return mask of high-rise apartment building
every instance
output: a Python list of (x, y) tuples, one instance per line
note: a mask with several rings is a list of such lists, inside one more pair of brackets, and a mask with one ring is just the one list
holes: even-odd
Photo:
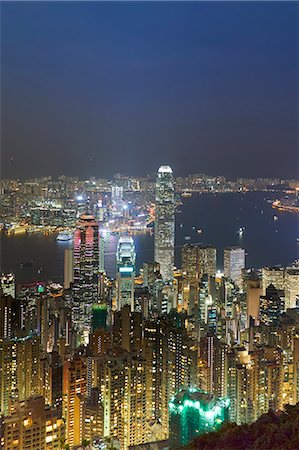
[(174, 199), (174, 189), (173, 174), (172, 169), (166, 165), (159, 168), (156, 181), (156, 207), (155, 230), (154, 241), (155, 261), (159, 263), (162, 277), (164, 281), (171, 281), (173, 277), (174, 255), (175, 227), (175, 221), (174, 212), (175, 208)]
[(132, 312), (134, 309), (134, 294), (135, 272), (135, 264), (136, 256), (134, 242), (132, 236), (121, 236), (118, 243), (117, 252), (117, 296), (116, 300), (117, 304), (117, 309), (119, 310), (125, 305), (130, 305)]
[(32, 335), (22, 338), (6, 339), (0, 340), (0, 413), (7, 414), (12, 400), (17, 399), (24, 400), (33, 395), (38, 395), (42, 393), (41, 378), (41, 372), (40, 351), (41, 349), (39, 336)]
[(224, 249), (224, 276), (233, 280), (237, 285), (241, 285), (241, 279), (242, 271), (245, 267), (245, 250), (240, 247), (228, 247)]
[(145, 443), (147, 438), (146, 431), (147, 412), (146, 393), (147, 386), (146, 379), (146, 361), (140, 356), (129, 353), (123, 350), (120, 350), (109, 353), (98, 359), (99, 386), (104, 410), (104, 436), (118, 439), (120, 443), (120, 449), (127, 450), (129, 446)]
[(29, 398), (24, 401), (16, 401), (10, 414), (4, 417), (0, 427), (0, 444), (2, 450), (52, 450), (59, 449), (64, 441), (65, 429), (65, 424), (55, 408), (45, 406), (45, 401), (43, 397), (38, 396)]
[(91, 330), (91, 317), (92, 305), (98, 302), (99, 284), (99, 230), (98, 225), (93, 216), (84, 214), (80, 217), (74, 235), (74, 269), (73, 298), (74, 301), (72, 310), (73, 314), (73, 322), (77, 335), (78, 343), (87, 343), (89, 334)]
[(76, 357), (73, 359), (64, 361), (63, 372), (63, 416), (66, 421), (66, 440), (70, 447), (81, 443), (82, 437), (82, 426), (81, 419), (82, 415), (81, 410), (81, 400), (79, 395), (87, 396), (87, 368), (83, 358)]

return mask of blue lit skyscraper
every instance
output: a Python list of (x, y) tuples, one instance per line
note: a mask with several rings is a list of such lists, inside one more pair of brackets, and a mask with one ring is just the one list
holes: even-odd
[(160, 265), (160, 271), (164, 281), (170, 281), (173, 277), (174, 253), (175, 227), (174, 208), (175, 210), (174, 199), (174, 190), (173, 173), (170, 167), (165, 165), (159, 168), (156, 181), (156, 207), (155, 230), (154, 243), (155, 259)]

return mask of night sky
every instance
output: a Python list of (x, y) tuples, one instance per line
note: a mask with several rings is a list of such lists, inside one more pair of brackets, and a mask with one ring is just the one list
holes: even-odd
[(22, 3), (1, 3), (2, 19), (2, 121), (1, 136), (2, 176), (25, 178), (35, 176), (64, 174), (82, 177), (109, 177), (116, 172), (141, 175), (156, 171), (160, 164), (170, 164), (177, 175), (199, 172), (235, 177), (242, 176), (263, 176), (298, 177), (298, 3), (275, 2), (189, 3)]

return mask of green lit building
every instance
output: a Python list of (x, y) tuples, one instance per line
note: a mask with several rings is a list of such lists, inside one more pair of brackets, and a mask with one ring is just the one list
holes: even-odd
[(94, 332), (99, 329), (103, 329), (106, 330), (107, 328), (107, 313), (108, 315), (107, 309), (107, 305), (105, 304), (94, 304), (92, 308), (92, 331)]
[(207, 432), (214, 431), (222, 425), (228, 418), (229, 399), (217, 398), (210, 394), (198, 389), (188, 388), (179, 391), (169, 404), (169, 439), (170, 447), (173, 448), (188, 444), (197, 436)]

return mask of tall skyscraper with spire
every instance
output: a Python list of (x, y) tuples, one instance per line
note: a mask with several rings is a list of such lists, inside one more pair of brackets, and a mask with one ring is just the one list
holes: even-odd
[(175, 229), (175, 221), (174, 212), (175, 208), (174, 201), (174, 190), (173, 173), (171, 167), (163, 164), (158, 170), (156, 182), (156, 207), (155, 230), (154, 243), (155, 259), (160, 265), (160, 271), (164, 281), (170, 281), (173, 277), (174, 253)]
[(74, 250), (73, 248), (74, 264), (73, 297), (74, 302), (73, 309), (73, 323), (77, 332), (80, 343), (87, 343), (90, 330), (91, 330), (91, 321), (92, 305), (98, 302), (99, 286), (99, 231), (98, 224), (95, 220), (94, 216), (85, 214), (79, 218), (74, 235)]

